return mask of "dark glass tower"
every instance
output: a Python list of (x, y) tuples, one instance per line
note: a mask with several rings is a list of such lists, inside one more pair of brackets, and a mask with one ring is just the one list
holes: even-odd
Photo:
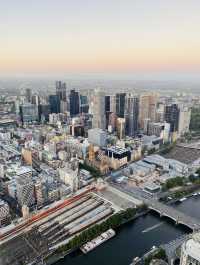
[(51, 95), (49, 96), (50, 112), (53, 113), (60, 113), (60, 100), (58, 95)]
[(126, 93), (120, 93), (116, 94), (116, 115), (121, 118), (124, 118), (125, 111), (125, 107)]
[(106, 122), (106, 129), (108, 126), (109, 122), (109, 118), (111, 111), (111, 107), (110, 96), (105, 96), (105, 108)]
[(80, 106), (79, 101), (79, 94), (80, 93), (76, 92), (74, 89), (70, 91), (69, 100), (70, 98), (70, 114), (71, 116), (75, 116), (75, 115), (79, 114), (79, 104)]
[(126, 106), (125, 114), (126, 122), (126, 135), (131, 136), (136, 136), (138, 132), (138, 126), (139, 120), (138, 122), (139, 116), (139, 98), (138, 96), (130, 95), (127, 97)]
[(80, 95), (80, 113), (88, 113), (89, 109), (89, 106), (87, 96), (83, 95)]
[(177, 104), (170, 104), (172, 105), (167, 105), (165, 108), (165, 121), (169, 123), (170, 123), (170, 128), (171, 132), (176, 132), (178, 131), (179, 119), (179, 112), (180, 112), (179, 108)]

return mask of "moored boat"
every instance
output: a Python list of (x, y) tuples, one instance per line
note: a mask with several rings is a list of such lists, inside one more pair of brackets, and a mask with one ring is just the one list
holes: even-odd
[(110, 239), (116, 235), (115, 231), (112, 229), (110, 229), (106, 231), (96, 238), (80, 247), (80, 250), (85, 254), (86, 254), (94, 249), (98, 246)]

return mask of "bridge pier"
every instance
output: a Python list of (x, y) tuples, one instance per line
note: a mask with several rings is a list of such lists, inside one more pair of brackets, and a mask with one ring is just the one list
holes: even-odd
[[(149, 204), (149, 209), (158, 213), (161, 219), (163, 217), (167, 217), (172, 220), (173, 220), (176, 225), (182, 224), (183, 225), (189, 228), (195, 232), (200, 230), (200, 225), (199, 220), (196, 219), (185, 214), (181, 212), (180, 212), (172, 207), (163, 204), (158, 202), (154, 202), (151, 206), (151, 204)], [(148, 205), (148, 202), (147, 203)]]

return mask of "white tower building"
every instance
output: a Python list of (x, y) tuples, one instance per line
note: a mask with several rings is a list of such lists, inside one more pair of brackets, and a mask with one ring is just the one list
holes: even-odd
[(199, 265), (200, 263), (200, 233), (199, 233), (192, 235), (192, 238), (188, 239), (184, 242), (182, 246), (181, 253), (180, 265)]

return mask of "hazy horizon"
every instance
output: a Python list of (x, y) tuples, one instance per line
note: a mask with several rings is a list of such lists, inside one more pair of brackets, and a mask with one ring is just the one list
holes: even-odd
[(14, 1), (1, 1), (0, 18), (1, 47), (0, 54), (0, 70), (1, 76), (29, 75), (33, 73), (50, 76), (56, 73), (72, 73), (77, 76), (80, 72), (82, 77), (88, 74), (99, 77), (99, 73), (105, 73), (102, 75), (117, 78), (128, 79), (129, 73), (133, 73), (133, 79), (164, 79), (177, 80), (181, 79), (196, 80), (200, 69), (200, 39), (198, 35), (200, 24), (200, 18), (199, 14), (200, 6), (200, 1), (176, 0), (163, 1), (155, 0), (150, 1), (142, 0), (112, 0), (108, 1), (82, 0), (69, 1), (63, 0), (40, 0), (30, 1), (22, 0)]
[(59, 80), (57, 79), (66, 80), (106, 80), (110, 81), (114, 80), (129, 81), (153, 81), (157, 82), (161, 81), (166, 82), (185, 82), (183, 81), (191, 82), (200, 83), (200, 76), (197, 72), (197, 74), (181, 73), (152, 73), (148, 72), (150, 73), (65, 73), (50, 73), (52, 74), (44, 73), (19, 73), (11, 74), (13, 73), (1, 74), (0, 72), (0, 80), (9, 79), (30, 79), (53, 80)]

